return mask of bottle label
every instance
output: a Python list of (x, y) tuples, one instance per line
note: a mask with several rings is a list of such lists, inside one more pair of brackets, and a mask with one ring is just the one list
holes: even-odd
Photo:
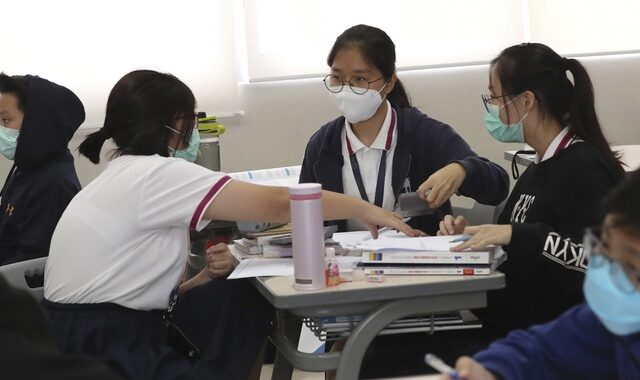
[(295, 283), (297, 284), (310, 285), (312, 284), (312, 280), (310, 279), (295, 278)]
[(326, 264), (325, 273), (326, 285), (329, 286), (339, 285), (340, 283), (339, 267), (337, 263), (333, 262), (327, 262)]

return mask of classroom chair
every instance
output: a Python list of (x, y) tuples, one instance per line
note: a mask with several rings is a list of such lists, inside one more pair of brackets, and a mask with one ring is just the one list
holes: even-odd
[(29, 260), (0, 266), (0, 276), (3, 276), (9, 284), (17, 288), (26, 290), (38, 301), (42, 300), (44, 292), (43, 284), (44, 282), (44, 271), (47, 257), (38, 258)]

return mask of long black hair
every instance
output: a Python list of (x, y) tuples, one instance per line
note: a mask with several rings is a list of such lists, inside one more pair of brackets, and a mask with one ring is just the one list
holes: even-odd
[(80, 153), (87, 157), (94, 163), (99, 163), (101, 147), (107, 139), (112, 138), (117, 146), (115, 155), (154, 155), (169, 156), (168, 141), (172, 132), (167, 126), (176, 129), (177, 120), (182, 119), (184, 124), (183, 137), (188, 143), (195, 121), (195, 98), (191, 90), (181, 81), (173, 75), (149, 70), (137, 70), (127, 74), (118, 81), (111, 91), (107, 103), (104, 125), (100, 130), (87, 136), (79, 147)]
[[(361, 24), (352, 27), (344, 31), (336, 40), (327, 58), (327, 64), (331, 67), (337, 54), (344, 49), (349, 48), (358, 48), (363, 57), (377, 68), (382, 74), (386, 80), (390, 80), (396, 70), (395, 64), (396, 62), (395, 45), (388, 35), (382, 30), (378, 28)], [(398, 78), (393, 89), (387, 96), (387, 98), (391, 104), (400, 107), (411, 107), (411, 102), (401, 81)]]
[[(559, 122), (563, 127), (568, 126), (570, 132), (583, 140), (592, 144), (598, 149), (603, 157), (617, 170), (621, 176), (624, 172), (620, 159), (620, 154), (612, 151), (609, 144), (603, 134), (595, 109), (594, 93), (592, 83), (584, 66), (578, 60), (564, 58), (559, 55), (548, 46), (538, 43), (526, 43), (505, 48), (496, 58), (491, 61), (491, 68), (500, 80), (503, 95), (508, 98), (513, 98), (527, 90), (533, 92), (540, 106), (542, 113), (551, 117)], [(573, 77), (573, 85), (566, 74), (568, 70)]]

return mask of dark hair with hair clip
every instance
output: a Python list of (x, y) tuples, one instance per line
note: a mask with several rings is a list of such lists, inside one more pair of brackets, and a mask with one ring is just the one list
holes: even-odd
[(27, 96), (27, 79), (23, 76), (8, 76), (3, 71), (0, 75), (0, 94), (13, 94), (17, 99), (17, 106), (20, 111), (24, 112), (26, 106)]
[[(344, 31), (336, 40), (327, 58), (327, 65), (332, 66), (336, 56), (340, 51), (350, 48), (357, 48), (365, 59), (375, 66), (382, 74), (386, 80), (390, 80), (396, 70), (395, 65), (396, 61), (395, 46), (393, 42), (387, 34), (380, 29), (370, 26), (361, 24), (352, 27)], [(411, 107), (411, 102), (401, 81), (398, 79), (395, 84), (393, 90), (386, 96), (391, 104), (400, 107)]]
[(165, 127), (175, 128), (179, 119), (187, 126), (183, 129), (183, 137), (188, 144), (195, 122), (195, 98), (192, 92), (186, 85), (173, 75), (149, 70), (137, 70), (129, 73), (119, 80), (111, 91), (108, 100), (104, 125), (100, 130), (89, 135), (79, 146), (79, 151), (94, 163), (99, 163), (101, 147), (108, 138), (112, 138), (117, 146), (115, 155), (154, 155), (169, 156), (168, 144), (171, 133), (176, 133)]
[[(558, 121), (562, 127), (568, 126), (570, 132), (587, 142), (593, 144), (620, 175), (624, 174), (619, 153), (613, 152), (603, 134), (595, 109), (594, 95), (592, 83), (586, 70), (580, 62), (574, 59), (567, 59), (560, 56), (548, 46), (538, 43), (526, 43), (505, 48), (496, 58), (491, 61), (491, 68), (499, 78), (502, 88), (502, 95), (511, 99), (526, 91), (531, 91), (535, 96), (539, 104), (542, 113)], [(573, 85), (567, 75), (567, 70), (573, 75)]]

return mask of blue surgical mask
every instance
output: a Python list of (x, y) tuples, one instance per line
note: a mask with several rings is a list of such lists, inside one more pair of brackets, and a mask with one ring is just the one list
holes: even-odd
[[(176, 149), (169, 147), (170, 150), (173, 151), (173, 157), (182, 158), (188, 161), (193, 162), (197, 159), (198, 155), (200, 141), (201, 141), (199, 133), (195, 128), (191, 134), (187, 148), (181, 149)], [(178, 133), (183, 134), (168, 126), (166, 127)]]
[(485, 113), (485, 126), (490, 135), (495, 139), (502, 142), (516, 142), (523, 143), (525, 142), (524, 137), (522, 121), (528, 116), (527, 112), (518, 123), (512, 124), (506, 124), (501, 121), (499, 115), (499, 111), (507, 105), (508, 103), (502, 106), (495, 105), (488, 103), (486, 104), (488, 110)]
[(640, 294), (637, 290), (627, 293), (623, 292), (618, 284), (624, 284), (624, 288), (633, 287), (622, 268), (611, 268), (619, 264), (604, 259), (597, 265), (593, 265), (593, 259), (589, 266), (584, 284), (584, 292), (586, 300), (589, 306), (606, 328), (613, 334), (622, 336), (640, 332)]
[(17, 147), (17, 141), (20, 131), (17, 129), (8, 128), (0, 125), (0, 153), (8, 159), (10, 160), (14, 160), (16, 147)]

